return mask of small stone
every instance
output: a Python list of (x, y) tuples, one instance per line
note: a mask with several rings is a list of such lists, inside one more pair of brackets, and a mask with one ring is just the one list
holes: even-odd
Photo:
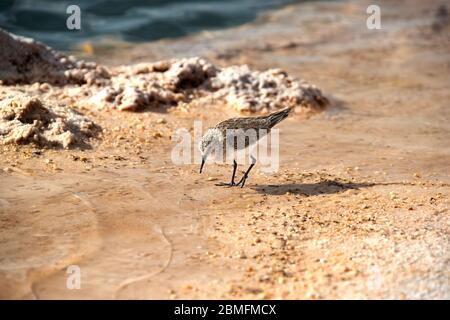
[(159, 118), (156, 122), (159, 124), (164, 124), (168, 122), (163, 118)]
[(259, 299), (270, 299), (272, 295), (270, 293), (266, 292), (262, 293), (261, 292), (258, 296)]
[(272, 247), (278, 249), (284, 248), (286, 244), (286, 241), (283, 239), (274, 239), (276, 240), (272, 243)]
[(398, 195), (394, 192), (390, 192), (389, 194), (391, 199), (393, 200), (394, 199), (398, 198)]
[(259, 277), (259, 281), (263, 282), (268, 281), (271, 279), (269, 275), (262, 275)]
[(316, 293), (312, 292), (307, 292), (306, 295), (307, 298), (310, 299), (319, 299), (320, 297), (320, 295)]
[(153, 135), (154, 138), (159, 138), (163, 137), (163, 134), (160, 132), (155, 132)]
[(2, 170), (5, 172), (12, 172), (12, 169), (8, 167), (6, 167)]
[(192, 290), (193, 288), (194, 287), (190, 284), (187, 284), (183, 285), (182, 289), (185, 290)]

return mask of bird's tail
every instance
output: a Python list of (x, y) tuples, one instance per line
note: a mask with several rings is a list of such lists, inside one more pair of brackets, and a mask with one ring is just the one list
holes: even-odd
[(292, 107), (288, 107), (284, 109), (273, 113), (267, 116), (268, 117), (269, 127), (271, 128), (283, 120), (288, 116), (292, 109)]

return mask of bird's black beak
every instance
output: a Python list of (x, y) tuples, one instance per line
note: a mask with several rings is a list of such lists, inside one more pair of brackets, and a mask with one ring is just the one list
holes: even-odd
[(202, 160), (200, 168), (200, 175), (202, 172), (202, 170), (205, 163), (205, 159), (206, 158), (202, 157)]

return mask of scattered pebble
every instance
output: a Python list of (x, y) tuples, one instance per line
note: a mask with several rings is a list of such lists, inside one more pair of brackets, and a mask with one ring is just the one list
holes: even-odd
[(280, 249), (285, 247), (286, 243), (287, 242), (283, 239), (280, 239), (279, 238), (275, 239), (272, 243), (272, 247), (276, 249)]

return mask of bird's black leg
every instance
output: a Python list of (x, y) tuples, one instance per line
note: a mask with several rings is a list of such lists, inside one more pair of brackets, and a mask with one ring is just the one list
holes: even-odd
[(252, 162), (249, 167), (240, 180), (236, 185), (237, 186), (239, 186), (241, 183), (241, 188), (245, 187), (244, 186), (249, 173), (255, 164), (256, 163), (256, 159), (252, 156)]
[(235, 180), (235, 175), (237, 168), (237, 164), (236, 160), (233, 160), (233, 171), (231, 181), (230, 185), (231, 184), (233, 186), (235, 185), (234, 178)]
[(237, 164), (236, 160), (233, 160), (233, 171), (231, 181), (230, 183), (220, 183), (215, 185), (222, 186), (227, 186), (231, 187), (236, 185), (234, 179), (235, 179), (235, 175), (237, 168)]

